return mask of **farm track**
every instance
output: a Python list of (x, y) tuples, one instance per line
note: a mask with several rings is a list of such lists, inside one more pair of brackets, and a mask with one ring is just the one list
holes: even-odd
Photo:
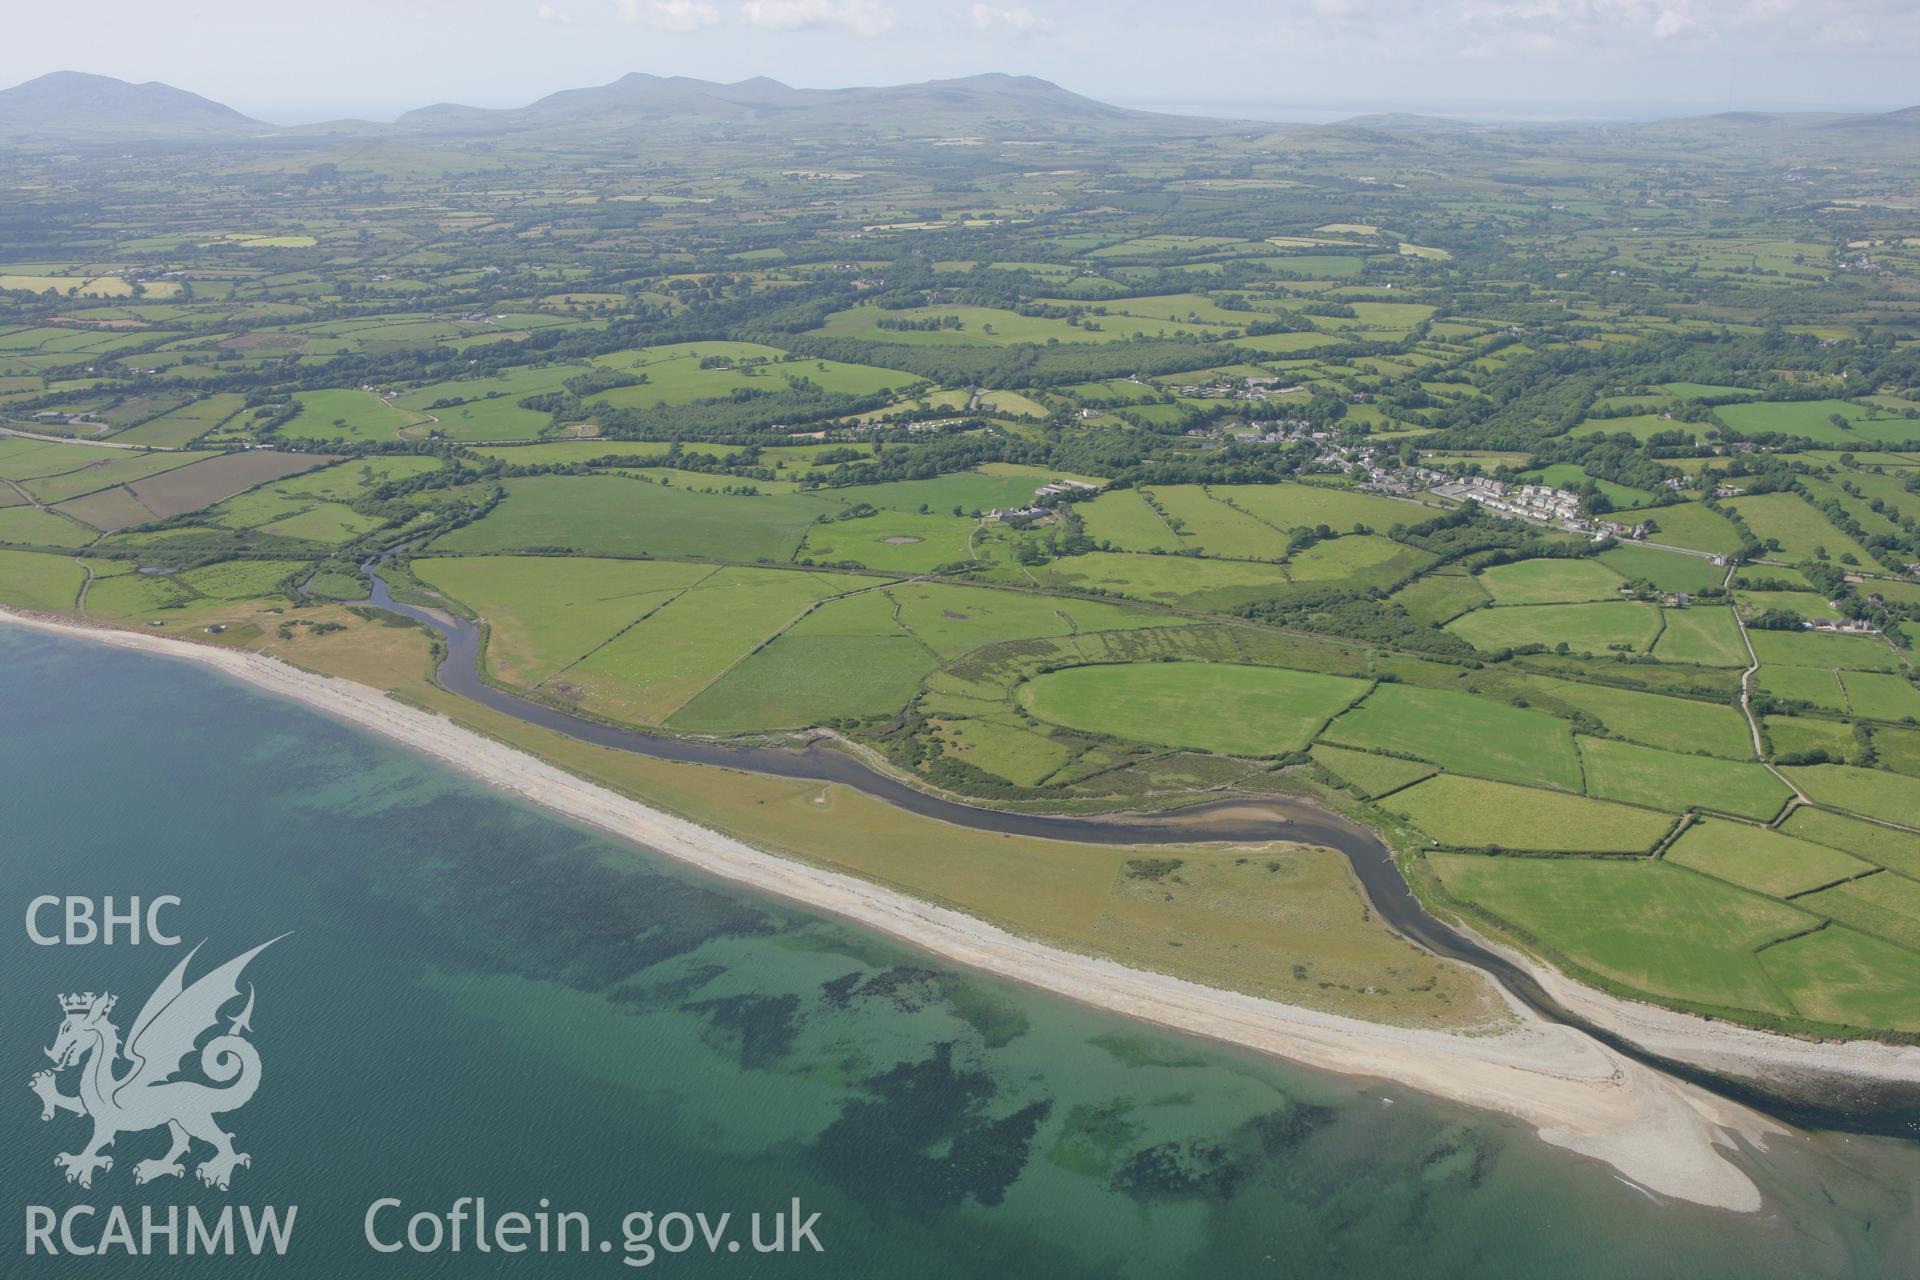
[(80, 437), (71, 437), (29, 432), (0, 426), (0, 435), (59, 444), (75, 444), (99, 448), (141, 453), (148, 452), (173, 452), (179, 450)]
[[(1812, 803), (1799, 786), (1768, 759), (1761, 727), (1751, 705), (1753, 683), (1761, 666), (1747, 627), (1737, 604), (1729, 604), (1749, 659), (1749, 664), (1742, 673), (1740, 701), (1741, 709), (1749, 725), (1755, 757), (1773, 776), (1789, 789), (1792, 797), (1768, 826), (1777, 827), (1786, 820), (1798, 806)], [(1724, 585), (1730, 590), (1738, 565), (1729, 565)]]

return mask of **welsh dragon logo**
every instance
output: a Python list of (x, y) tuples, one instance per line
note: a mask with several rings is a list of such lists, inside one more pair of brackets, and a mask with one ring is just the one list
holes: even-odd
[[(227, 1029), (199, 1046), (199, 1072), (214, 1084), (175, 1078), (206, 1032), (218, 1029), (222, 1009), (240, 996), (239, 977), (247, 964), (277, 938), (244, 953), (186, 986), (184, 974), (200, 947), (196, 946), (152, 993), (134, 1021), (124, 1044), (110, 1017), (118, 997), (90, 992), (60, 996), (64, 1018), (52, 1047), (45, 1050), (55, 1067), (36, 1073), (29, 1084), (43, 1102), (43, 1121), (62, 1111), (93, 1118), (93, 1137), (80, 1152), (54, 1156), (68, 1181), (90, 1189), (95, 1171), (110, 1171), (114, 1160), (103, 1152), (121, 1135), (166, 1126), (172, 1142), (164, 1156), (135, 1163), (135, 1183), (185, 1175), (182, 1161), (196, 1139), (213, 1147), (213, 1154), (197, 1166), (196, 1175), (207, 1185), (228, 1190), (235, 1167), (252, 1164), (213, 1117), (240, 1109), (255, 1095), (262, 1065), (257, 1049), (246, 1039), (255, 1002), (251, 983), (242, 1012), (229, 1018)], [(71, 1096), (59, 1092), (58, 1073), (79, 1067), (79, 1094)]]

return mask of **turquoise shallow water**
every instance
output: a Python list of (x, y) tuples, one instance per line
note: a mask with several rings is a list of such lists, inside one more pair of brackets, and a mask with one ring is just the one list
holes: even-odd
[[(380, 1255), (362, 1240), (362, 1215), (381, 1196), (405, 1202), (383, 1229), (396, 1236), (405, 1213), (484, 1195), (493, 1212), (578, 1209), (612, 1242), (631, 1209), (737, 1215), (803, 1202), (824, 1254), (656, 1254), (649, 1272), (756, 1276), (1890, 1276), (1919, 1274), (1920, 1148), (1879, 1140), (1799, 1137), (1753, 1163), (1769, 1207), (1751, 1218), (1652, 1202), (1602, 1167), (1544, 1146), (1522, 1127), (1380, 1084), (1334, 1078), (1150, 1029), (956, 970), (863, 931), (741, 893), (497, 795), (405, 751), (183, 664), (0, 628), (0, 883), (6, 885), (1, 1070), (0, 1185), (8, 1274), (74, 1275), (66, 1260), (24, 1255), (26, 1206), (299, 1205), (286, 1258), (96, 1258), (85, 1269), (111, 1275), (552, 1276), (629, 1274), (621, 1253)], [(35, 947), (20, 922), (38, 894), (181, 896), (170, 919), (211, 964), (291, 929), (250, 968), (264, 1081), (254, 1101), (224, 1119), (254, 1160), (225, 1194), (185, 1180), (135, 1187), (131, 1165), (165, 1146), (158, 1131), (121, 1138), (117, 1163), (87, 1192), (64, 1182), (51, 1157), (82, 1142), (84, 1122), (64, 1114), (45, 1124), (25, 1085), (61, 1020), (56, 992), (107, 988), (122, 994), (121, 1029), (181, 952), (154, 946)]]

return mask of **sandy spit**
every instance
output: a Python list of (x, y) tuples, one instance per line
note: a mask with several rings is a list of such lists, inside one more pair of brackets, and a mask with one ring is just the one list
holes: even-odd
[(504, 791), (739, 884), (875, 929), (953, 962), (1168, 1028), (1248, 1047), (1320, 1070), (1392, 1081), (1443, 1099), (1518, 1117), (1548, 1142), (1604, 1161), (1629, 1180), (1659, 1195), (1745, 1213), (1760, 1210), (1763, 1200), (1753, 1181), (1730, 1158), (1736, 1137), (1758, 1146), (1788, 1131), (1760, 1114), (1622, 1057), (1577, 1030), (1545, 1022), (1515, 1004), (1516, 1024), (1502, 1033), (1470, 1036), (1380, 1025), (1205, 986), (1052, 947), (868, 882), (766, 853), (724, 834), (649, 807), (366, 686), (306, 672), (266, 656), (133, 632), (85, 626), (0, 608), (0, 621), (194, 662), (385, 736)]

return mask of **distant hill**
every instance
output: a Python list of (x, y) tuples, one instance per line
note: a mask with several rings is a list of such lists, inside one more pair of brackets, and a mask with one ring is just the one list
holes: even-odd
[(519, 109), (488, 110), (444, 103), (402, 115), (393, 127), (408, 132), (456, 133), (506, 133), (569, 127), (627, 130), (663, 124), (781, 130), (814, 127), (861, 127), (884, 133), (962, 133), (972, 128), (1035, 132), (1088, 129), (1121, 129), (1180, 132), (1207, 131), (1211, 122), (1129, 110), (1100, 103), (1038, 78), (992, 74), (906, 85), (825, 90), (797, 89), (764, 77), (724, 84), (689, 78), (632, 73), (606, 85), (558, 92)]
[(1920, 130), (1920, 105), (1876, 114), (1847, 116), (1825, 127), (1847, 129), (1905, 129)]
[(210, 99), (158, 82), (136, 84), (110, 77), (61, 70), (0, 91), (0, 133), (121, 136), (130, 135), (202, 134), (261, 129), (261, 123)]

